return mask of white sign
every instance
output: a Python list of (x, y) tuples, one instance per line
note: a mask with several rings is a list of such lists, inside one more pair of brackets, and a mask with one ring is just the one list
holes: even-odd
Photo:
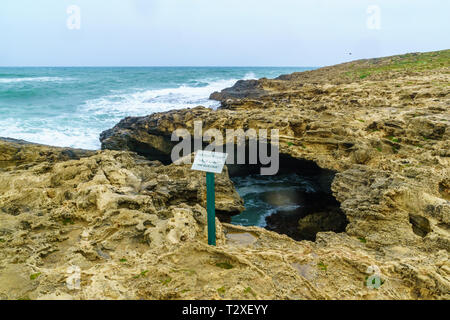
[(228, 155), (227, 153), (223, 153), (199, 150), (197, 152), (191, 169), (194, 170), (215, 173), (221, 173), (226, 160)]

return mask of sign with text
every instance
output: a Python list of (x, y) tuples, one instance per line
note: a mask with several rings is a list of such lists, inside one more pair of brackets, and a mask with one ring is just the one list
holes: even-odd
[(194, 170), (220, 174), (222, 171), (228, 155), (227, 153), (214, 152), (208, 151), (199, 150), (196, 155), (191, 169)]

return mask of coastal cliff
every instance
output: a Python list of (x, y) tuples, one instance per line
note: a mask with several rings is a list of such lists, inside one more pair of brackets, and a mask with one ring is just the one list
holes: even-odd
[[(450, 146), (449, 113), (450, 50), (357, 61), (271, 79), (240, 81), (233, 87), (212, 94), (211, 98), (222, 102), (218, 110), (199, 107), (124, 119), (113, 128), (101, 133), (102, 151), (90, 152), (53, 150), (49, 160), (48, 147), (22, 144), (7, 140), (0, 141), (0, 151), (8, 150), (0, 168), (0, 297), (8, 299), (70, 298), (75, 299), (444, 299), (450, 299)], [(318, 232), (315, 241), (299, 241), (259, 227), (241, 227), (217, 221), (218, 247), (207, 246), (204, 176), (185, 165), (168, 164), (174, 143), (170, 140), (173, 130), (183, 128), (193, 133), (196, 120), (202, 120), (204, 129), (278, 129), (280, 133), (279, 149), (282, 156), (291, 161), (309, 161), (321, 168), (336, 172), (331, 185), (331, 190), (348, 222), (344, 233)], [(217, 211), (227, 217), (241, 212), (244, 205), (226, 171), (217, 178)], [(72, 267), (79, 268), (80, 288), (71, 289), (63, 284), (72, 274), (66, 270)], [(379, 268), (380, 284), (378, 290), (368, 287), (366, 281), (374, 267)], [(327, 219), (327, 211), (313, 217), (299, 220), (299, 228), (314, 222), (316, 218)]]

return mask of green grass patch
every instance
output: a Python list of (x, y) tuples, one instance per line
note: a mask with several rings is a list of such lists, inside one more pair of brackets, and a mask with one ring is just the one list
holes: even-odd
[(359, 78), (362, 79), (364, 79), (371, 75), (371, 73), (369, 72), (365, 73), (360, 74)]
[(171, 269), (171, 272), (177, 273), (180, 272), (184, 272), (190, 274), (188, 275), (193, 275), (197, 273), (196, 270), (192, 269)]
[(127, 259), (123, 258), (119, 260), (122, 264), (123, 263), (127, 262)]
[(248, 288), (244, 289), (244, 294), (250, 294), (254, 297), (256, 298), (256, 294), (252, 289), (251, 287), (246, 287)]
[(139, 274), (133, 277), (135, 279), (139, 278), (140, 277), (146, 277), (146, 276), (149, 271), (150, 270), (145, 270), (143, 271)]
[(388, 139), (393, 142), (398, 143), (399, 143), (399, 139), (395, 137), (391, 136), (388, 136)]
[(188, 273), (189, 275), (193, 275), (197, 273), (196, 270), (190, 269), (184, 269), (181, 271)]
[(366, 241), (365, 237), (359, 237), (358, 240), (363, 243), (365, 243), (363, 244), (367, 243), (367, 239)]
[(172, 280), (172, 278), (168, 276), (168, 277), (162, 280), (161, 281), (162, 285), (166, 285), (165, 286), (169, 284)]
[(218, 288), (217, 291), (219, 294), (220, 295), (222, 296), (225, 295), (226, 290), (225, 287), (220, 287), (222, 288)]
[(69, 225), (67, 224), (73, 225), (76, 223), (72, 220), (74, 219), (68, 218), (64, 218), (62, 221), (63, 225)]
[(36, 273), (30, 275), (30, 280), (34, 280), (38, 278), (41, 274), (40, 272)]
[(227, 269), (232, 269), (233, 267), (232, 265), (226, 262), (222, 262), (220, 263), (216, 263), (216, 266), (220, 268)]
[(288, 142), (287, 145), (290, 147), (294, 145), (292, 142)]
[(371, 59), (366, 61), (362, 64), (355, 63), (351, 70), (343, 73), (343, 76), (353, 79), (360, 79), (362, 80), (373, 75), (394, 72), (421, 72), (429, 70), (442, 69), (450, 66), (450, 50), (442, 50), (444, 51), (431, 52), (412, 54), (408, 54), (378, 59)]
[(317, 265), (319, 269), (321, 269), (323, 271), (327, 271), (327, 269), (328, 265), (324, 264), (323, 262), (319, 262)]

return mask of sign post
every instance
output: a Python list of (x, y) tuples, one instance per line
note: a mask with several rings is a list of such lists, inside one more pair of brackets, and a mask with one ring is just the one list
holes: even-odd
[(227, 157), (228, 155), (224, 153), (205, 151), (199, 150), (196, 155), (193, 165), (191, 169), (194, 170), (206, 172), (207, 205), (207, 215), (208, 237), (208, 244), (214, 246), (216, 245), (216, 236), (215, 213), (215, 173), (221, 173)]
[(215, 177), (214, 173), (208, 172), (206, 174), (207, 202), (207, 210), (208, 232), (208, 244), (215, 246), (216, 244), (216, 237), (215, 214)]

